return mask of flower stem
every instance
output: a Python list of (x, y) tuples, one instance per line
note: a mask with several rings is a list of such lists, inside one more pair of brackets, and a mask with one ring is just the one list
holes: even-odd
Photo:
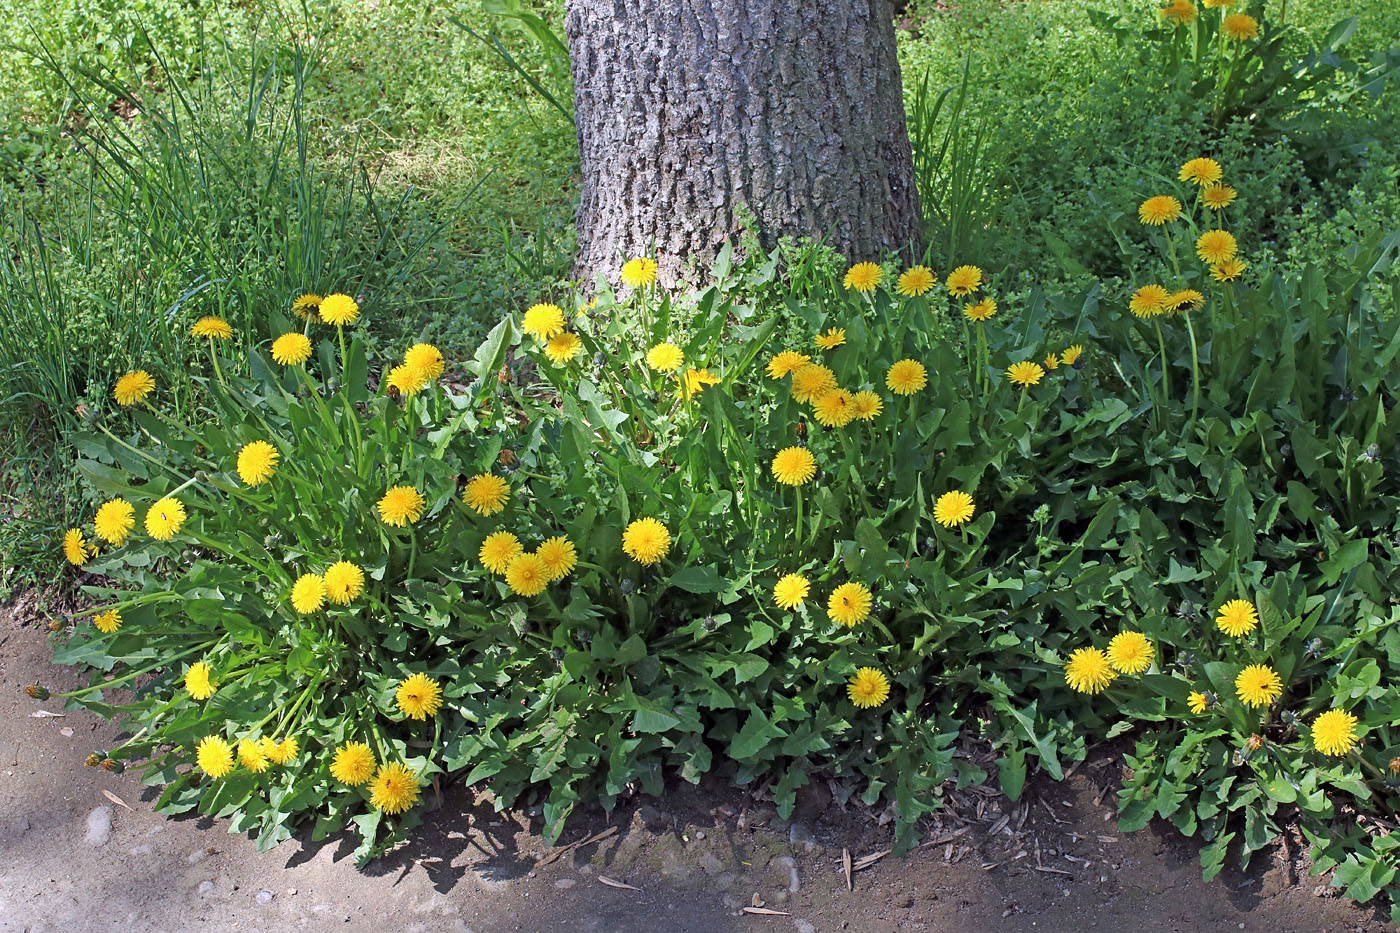
[(1190, 419), (1187, 428), (1188, 435), (1197, 418), (1200, 389), (1199, 374), (1198, 348), (1193, 326), (1188, 313), (1185, 320), (1191, 345), (1192, 357), (1192, 407)]

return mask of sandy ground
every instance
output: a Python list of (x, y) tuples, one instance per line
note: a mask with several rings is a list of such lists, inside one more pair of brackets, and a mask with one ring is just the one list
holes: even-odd
[[(1308, 876), (1297, 845), (1258, 855), (1247, 874), (1227, 869), (1213, 884), (1201, 882), (1194, 846), (1167, 828), (1155, 827), (1127, 837), (1117, 831), (1110, 811), (1119, 765), (1108, 753), (1094, 757), (1061, 785), (1037, 779), (1015, 805), (991, 790), (965, 793), (929, 830), (937, 842), (900, 859), (890, 855), (855, 873), (849, 891), (842, 867), (843, 847), (856, 859), (888, 848), (891, 833), (862, 814), (842, 812), (820, 794), (804, 799), (793, 822), (781, 822), (770, 807), (716, 781), (694, 788), (679, 782), (663, 799), (625, 802), (609, 818), (598, 809), (582, 813), (566, 830), (565, 844), (615, 828), (613, 835), (536, 866), (549, 851), (538, 836), (538, 823), (518, 814), (496, 814), (461, 787), (449, 788), (413, 841), (358, 872), (348, 837), (315, 844), (298, 837), (265, 854), (207, 817), (167, 819), (150, 810), (155, 794), (132, 773), (115, 775), (81, 764), (91, 750), (109, 745), (117, 730), (86, 713), (34, 718), (36, 709), (62, 710), (57, 700), (38, 705), (21, 693), (25, 683), (74, 684), (72, 671), (50, 665), (47, 631), (0, 617), (0, 931), (344, 931), (665, 931), (1056, 931), (1379, 931), (1391, 929), (1381, 913), (1333, 896), (1321, 879)], [(744, 913), (755, 904), (778, 914)], [(637, 888), (610, 887), (599, 876)]]

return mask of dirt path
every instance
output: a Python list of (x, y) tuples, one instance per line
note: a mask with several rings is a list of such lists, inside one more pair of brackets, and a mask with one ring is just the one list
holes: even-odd
[[(545, 851), (536, 824), (519, 814), (496, 814), (459, 787), (450, 789), (412, 842), (358, 873), (347, 838), (315, 844), (296, 838), (265, 854), (207, 818), (165, 819), (150, 810), (155, 794), (134, 776), (82, 767), (88, 752), (110, 744), (116, 730), (85, 712), (36, 719), (36, 709), (62, 710), (55, 700), (39, 705), (22, 694), (25, 683), (74, 684), (72, 672), (50, 664), (46, 632), (0, 617), (0, 931), (168, 930), (173, 931), (579, 931), (661, 933), (688, 931), (1051, 931), (1120, 930), (1389, 931), (1380, 914), (1316, 892), (1322, 880), (1303, 874), (1280, 852), (1259, 855), (1248, 874), (1227, 871), (1213, 884), (1202, 883), (1193, 846), (1167, 829), (1120, 835), (1109, 816), (1115, 764), (1105, 757), (1087, 764), (1063, 784), (1033, 783), (1015, 806), (993, 792), (967, 795), (934, 831), (950, 839), (902, 858), (887, 857), (855, 875), (849, 892), (840, 864), (843, 846), (856, 857), (888, 848), (890, 832), (830, 805), (785, 824), (766, 806), (718, 783), (697, 789), (682, 785), (660, 801), (624, 803), (611, 817), (592, 810), (570, 825), (564, 841), (581, 840), (615, 825), (618, 833), (535, 869)], [(756, 900), (781, 915), (744, 914)], [(640, 889), (609, 888), (599, 874)], [(109, 802), (103, 789), (120, 797), (132, 810)]]

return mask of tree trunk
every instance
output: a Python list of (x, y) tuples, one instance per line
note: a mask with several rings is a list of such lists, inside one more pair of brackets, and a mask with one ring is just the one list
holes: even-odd
[(739, 234), (741, 214), (749, 213), (766, 248), (785, 235), (821, 237), (852, 261), (875, 259), (889, 249), (916, 256), (921, 238), (920, 215), (905, 120), (890, 0), (567, 0), (567, 31), (575, 88), (577, 129), (583, 177), (576, 272), (591, 283), (600, 271), (613, 282), (624, 258), (649, 255), (659, 262), (662, 282), (672, 282), (690, 261), (705, 273), (721, 245)]

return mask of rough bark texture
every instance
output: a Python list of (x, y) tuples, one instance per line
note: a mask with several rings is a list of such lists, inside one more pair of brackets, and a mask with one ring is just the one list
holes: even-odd
[(741, 209), (753, 214), (765, 247), (787, 234), (823, 237), (851, 260), (873, 259), (887, 249), (917, 250), (920, 216), (904, 113), (890, 0), (567, 0), (567, 32), (572, 62), (582, 174), (577, 271), (590, 282), (600, 270), (614, 280), (622, 258), (649, 254), (659, 261), (663, 281), (672, 281), (685, 262), (695, 260), (704, 271), (722, 243), (737, 236)]

